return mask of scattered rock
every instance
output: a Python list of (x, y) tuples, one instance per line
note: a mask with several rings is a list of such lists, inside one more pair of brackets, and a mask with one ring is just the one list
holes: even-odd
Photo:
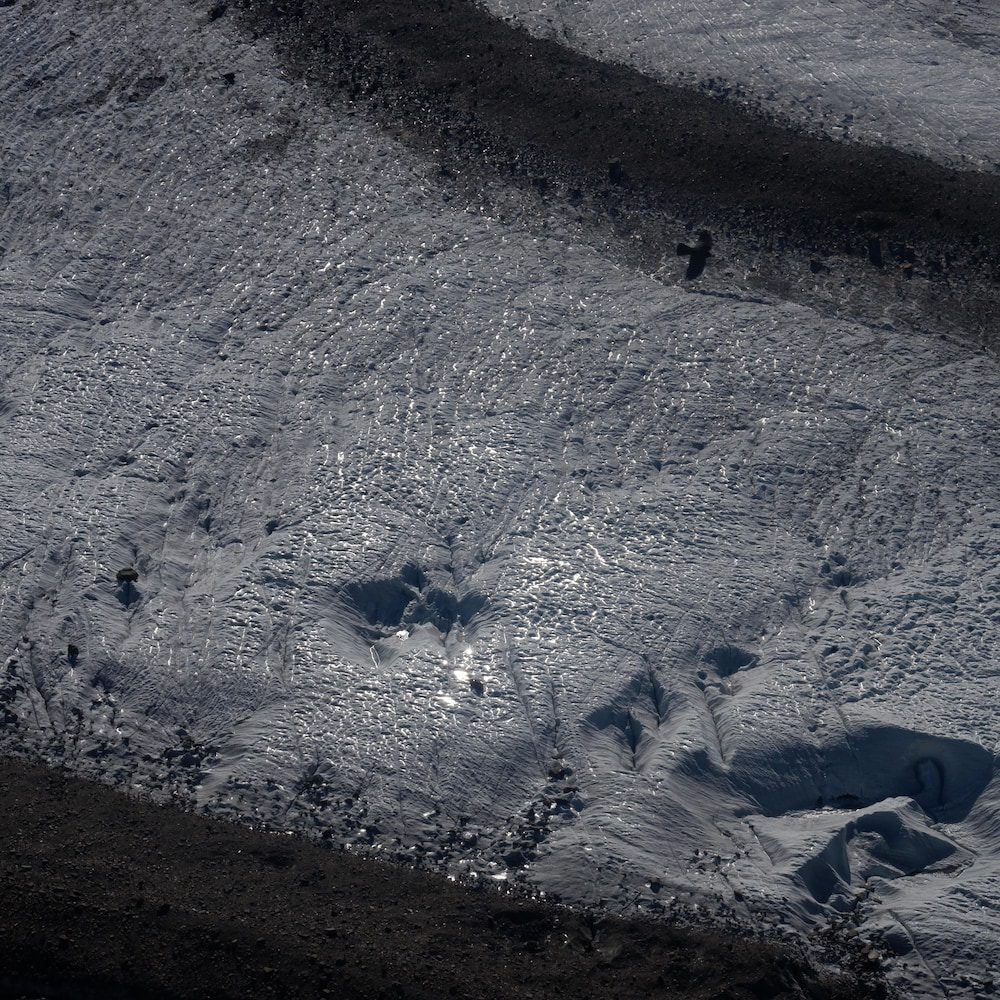
[[(310, 997), (328, 992), (345, 1000), (400, 995), (400, 982), (414, 999), (453, 995), (496, 1000), (528, 995), (575, 1000), (611, 995), (646, 996), (657, 982), (656, 993), (681, 998), (713, 996), (872, 1000), (885, 994), (872, 962), (853, 960), (871, 950), (870, 942), (847, 947), (830, 937), (831, 960), (845, 967), (840, 974), (811, 967), (804, 954), (742, 927), (683, 927), (663, 921), (630, 920), (554, 908), (532, 900), (459, 885), (288, 838), (142, 802), (72, 778), (51, 781), (53, 774), (19, 761), (0, 761), (6, 808), (0, 811), (0, 838), (8, 856), (27, 857), (23, 816), (33, 816), (29, 855), (36, 864), (7, 866), (0, 934), (6, 945), (4, 976), (46, 985), (45, 996), (91, 996), (96, 967), (101, 976), (101, 996), (138, 996), (151, 981), (166, 995), (236, 997), (269, 994)], [(111, 877), (95, 886), (95, 873), (128, 872), (129, 878)], [(144, 884), (156, 885), (156, 899), (135, 896)], [(510, 861), (530, 862), (532, 852), (524, 847)], [(260, 989), (264, 977), (280, 978), (275, 990)], [(295, 863), (274, 865), (264, 860), (275, 853)], [(614, 986), (599, 979), (613, 962)]]

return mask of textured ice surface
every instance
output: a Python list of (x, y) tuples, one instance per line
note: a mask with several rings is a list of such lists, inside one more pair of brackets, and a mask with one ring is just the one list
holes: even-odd
[(1000, 142), (996, 95), (1000, 89), (1000, 14), (995, 0), (810, 0), (796, 4), (780, 0), (695, 0), (480, 0), (491, 11), (515, 19), (533, 33), (558, 40), (598, 58), (628, 64), (656, 78), (699, 85), (715, 93), (761, 106), (768, 112), (837, 137), (896, 146), (945, 161), (990, 169), (1000, 168)]
[[(994, 359), (914, 330), (872, 329), (789, 305), (742, 302), (670, 288), (554, 235), (545, 239), (449, 201), (423, 163), (350, 112), (285, 79), (265, 42), (249, 44), (227, 17), (210, 23), (186, 5), (59, 3), (42, 18), (24, 5), (0, 9), (3, 198), (0, 202), (2, 533), (0, 548), (1, 731), (16, 744), (40, 742), (75, 765), (150, 789), (167, 781), (212, 811), (332, 832), (335, 838), (494, 877), (523, 877), (553, 893), (655, 910), (680, 891), (769, 906), (780, 921), (814, 921), (849, 912), (886, 934), (911, 995), (967, 995), (1000, 964), (997, 665), (1000, 610), (1000, 435)], [(117, 583), (116, 571), (133, 565), (139, 580)]]

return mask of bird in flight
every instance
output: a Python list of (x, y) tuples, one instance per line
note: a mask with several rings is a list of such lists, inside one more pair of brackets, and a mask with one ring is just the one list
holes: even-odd
[(679, 243), (677, 247), (677, 256), (689, 256), (688, 266), (685, 277), (689, 279), (697, 278), (703, 271), (707, 260), (710, 255), (712, 246), (712, 237), (708, 231), (702, 230), (697, 233), (697, 239), (693, 244)]

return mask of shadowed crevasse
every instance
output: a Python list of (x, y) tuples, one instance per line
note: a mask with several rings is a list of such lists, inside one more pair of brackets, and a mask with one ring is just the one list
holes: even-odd
[(468, 627), (488, 603), (488, 598), (477, 591), (470, 591), (460, 596), (451, 590), (434, 584), (422, 570), (413, 564), (406, 564), (395, 577), (351, 582), (343, 588), (342, 597), (372, 629), (378, 632), (409, 626), (428, 624), (436, 628), (442, 635), (446, 635), (456, 626)]
[(758, 803), (763, 815), (775, 816), (823, 807), (858, 809), (900, 796), (913, 799), (929, 817), (938, 822), (958, 822), (965, 818), (993, 777), (995, 766), (993, 754), (972, 741), (942, 737), (889, 725), (859, 724), (856, 728), (817, 746), (794, 745), (766, 747), (766, 757), (760, 748), (735, 754), (729, 776), (733, 785)]

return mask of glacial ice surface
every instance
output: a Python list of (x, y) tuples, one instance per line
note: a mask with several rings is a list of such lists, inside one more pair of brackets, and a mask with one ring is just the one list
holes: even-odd
[(600, 59), (627, 64), (657, 79), (699, 86), (719, 96), (745, 101), (795, 123), (839, 138), (904, 148), (951, 164), (990, 170), (1000, 169), (1000, 130), (997, 126), (997, 94), (1000, 90), (1000, 14), (995, 0), (812, 0), (796, 3), (777, 0), (480, 0), (483, 6), (541, 36), (551, 38)]
[(168, 786), (214, 813), (330, 833), (340, 841), (485, 877), (521, 879), (552, 894), (656, 912), (673, 896), (759, 906), (797, 927), (852, 912), (900, 953), (893, 967), (912, 996), (969, 995), (1000, 966), (997, 664), (1000, 611), (1000, 430), (992, 356), (915, 330), (864, 326), (794, 306), (701, 295), (617, 265), (556, 231), (543, 236), (452, 200), (434, 183), (434, 169), (355, 114), (285, 77), (266, 41), (250, 42), (227, 17), (209, 23), (188, 5), (55, 2), (41, 18), (24, 5), (0, 9), (3, 199), (0, 203), (2, 534), (0, 538), (0, 707), (4, 739), (141, 789)]

